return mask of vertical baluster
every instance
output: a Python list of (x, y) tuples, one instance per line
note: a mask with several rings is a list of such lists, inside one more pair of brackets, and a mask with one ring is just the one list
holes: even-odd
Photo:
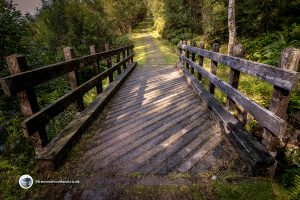
[[(126, 51), (124, 50), (122, 50), (122, 56), (123, 60), (126, 59)], [(123, 70), (127, 69), (126, 68), (126, 61), (123, 65)]]
[[(96, 58), (94, 58), (94, 62), (93, 67), (94, 75), (96, 76), (100, 73), (99, 64), (99, 63)], [(98, 94), (102, 93), (103, 89), (102, 80), (96, 85), (97, 90), (97, 94)], [(95, 55), (97, 51), (96, 52), (96, 47), (95, 45), (91, 45), (90, 48), (90, 53), (91, 55)]]
[[(239, 84), (240, 71), (239, 71), (235, 69), (231, 68), (230, 72), (229, 79), (228, 83), (233, 87), (237, 89)], [(242, 58), (244, 54), (244, 49), (242, 45), (236, 45), (233, 50), (233, 56), (236, 57)], [(237, 108), (238, 113), (238, 117), (240, 121), (244, 124), (246, 123), (247, 117), (247, 112), (245, 111), (241, 108)], [(227, 96), (226, 107), (226, 108), (229, 112), (233, 114), (235, 109), (235, 102)]]
[[(189, 58), (190, 58), (190, 53), (187, 49), (186, 51), (186, 57)], [(186, 64), (186, 68), (189, 69), (189, 65), (187, 61)], [(190, 46), (190, 41), (187, 41), (187, 46)]]
[[(218, 63), (214, 61), (211, 61), (211, 67), (210, 72), (215, 75), (217, 75), (217, 67)], [(209, 90), (211, 94), (214, 94), (215, 92), (215, 85), (211, 83), (209, 85)], [(219, 44), (215, 43), (214, 45), (213, 43), (213, 51), (215, 52), (219, 52)]]
[(183, 43), (182, 39), (181, 41), (180, 39), (179, 44), (178, 51), (180, 55), (179, 56), (179, 62), (183, 62), (182, 61), (181, 57), (183, 53), (182, 54), (183, 51), (181, 46)]
[[(203, 66), (204, 57), (199, 55), (198, 58), (198, 63), (202, 68)], [(201, 41), (200, 43), (200, 47), (198, 48), (203, 49), (205, 48), (205, 43)], [(202, 76), (201, 73), (198, 72), (197, 75), (198, 73), (198, 80), (201, 81), (202, 80)]]
[[(272, 97), (270, 103), (269, 110), (274, 113), (281, 118), (285, 120), (287, 119), (287, 110), (289, 101), (290, 93), (290, 92), (277, 86), (273, 86), (273, 92)], [(279, 68), (292, 71), (297, 71), (299, 63), (300, 55), (300, 51), (299, 49), (287, 48), (282, 51), (281, 54)], [(274, 136), (271, 132), (266, 129), (264, 129), (263, 138), (263, 142), (266, 146), (269, 151), (275, 156), (276, 154), (276, 148), (278, 145), (278, 138)], [(279, 136), (279, 138), (283, 138), (285, 133), (286, 132), (282, 132)]]
[[(192, 52), (192, 60), (195, 64), (195, 53)], [(196, 47), (197, 45), (195, 41), (193, 41), (192, 44), (193, 47)], [(193, 76), (194, 74), (194, 69), (191, 65), (191, 72)]]
[[(110, 55), (107, 60), (107, 67), (109, 70), (112, 66), (112, 59)], [(113, 72), (109, 74), (109, 81), (110, 83), (113, 82)], [(110, 50), (110, 46), (109, 43), (106, 43), (105, 46), (105, 51), (109, 51)]]
[[(79, 82), (78, 69), (77, 69), (73, 71), (68, 73), (68, 76), (72, 91), (73, 90), (74, 90), (80, 85)], [(65, 48), (64, 49), (64, 56), (66, 61), (69, 61), (75, 58), (74, 51), (72, 48), (68, 47), (67, 47)], [(84, 108), (83, 98), (81, 97), (77, 102), (77, 107), (78, 111), (82, 111)]]
[[(21, 92), (17, 93), (18, 101), (19, 99), (20, 108), (22, 113), (25, 117), (29, 117), (40, 110), (34, 89), (35, 88), (27, 88), (26, 90)], [(28, 68), (27, 62), (25, 56), (15, 54), (5, 58), (8, 66), (8, 68), (10, 75), (14, 75), (25, 71), (29, 69)], [(42, 147), (45, 147), (48, 143), (48, 139), (45, 127), (41, 127), (38, 132), (34, 133), (33, 135), (29, 136), (28, 132), (24, 128), (24, 133), (25, 137), (31, 140), (35, 148), (36, 153), (40, 152)]]

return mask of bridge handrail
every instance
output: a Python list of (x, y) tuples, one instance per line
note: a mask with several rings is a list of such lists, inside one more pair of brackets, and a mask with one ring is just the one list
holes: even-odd
[[(98, 62), (105, 59), (118, 54), (126, 50), (132, 49), (134, 45), (129, 45), (127, 46), (94, 54), (85, 56), (54, 64), (35, 69), (23, 72), (0, 79), (0, 82), (4, 91), (7, 96), (11, 96), (16, 94), (28, 88), (31, 88), (51, 80), (69, 72), (75, 71), (82, 67), (93, 64), (93, 63)], [(13, 56), (18, 57), (18, 54)]]
[[(226, 109), (232, 113), (233, 113), (235, 108), (241, 121), (245, 124), (247, 116), (247, 112), (251, 114), (264, 128), (263, 138), (263, 142), (270, 152), (275, 152), (278, 145), (278, 140), (284, 137), (287, 126), (286, 120), (287, 116), (287, 109), (289, 101), (290, 92), (295, 88), (299, 80), (299, 73), (297, 72), (300, 56), (300, 50), (291, 48), (283, 49), (281, 54), (279, 67), (277, 67), (247, 60), (242, 58), (244, 51), (242, 45), (236, 45), (234, 52), (235, 56), (232, 56), (219, 53), (219, 44), (213, 44), (213, 51), (205, 50), (203, 41), (198, 48), (195, 42), (191, 45), (190, 41), (180, 41), (178, 46), (179, 52), (179, 59), (183, 66), (184, 62), (187, 69), (191, 66), (191, 74), (194, 75), (194, 70), (196, 70), (198, 74), (198, 80), (201, 81), (203, 76), (209, 80), (209, 91), (211, 95), (214, 95), (215, 87), (216, 86), (227, 95)], [(240, 72), (256, 77), (274, 85), (272, 98), (271, 98), (269, 110), (258, 104), (238, 90), (238, 87)], [(217, 77), (217, 64), (220, 63), (230, 67), (231, 69), (228, 83)], [(211, 65), (210, 72), (203, 68), (203, 58), (207, 58), (211, 60)], [(198, 55), (198, 63), (196, 63), (196, 55)], [(190, 53), (192, 53), (192, 57), (190, 59)]]
[[(134, 54), (133, 51), (134, 46), (130, 45), (110, 50), (98, 53), (96, 51), (95, 45), (90, 45), (90, 55), (75, 58), (72, 48), (66, 47), (64, 51), (66, 61), (46, 66), (32, 70), (28, 70), (27, 60), (25, 56), (15, 54), (7, 57), (8, 68), (11, 75), (0, 80), (4, 93), (8, 96), (16, 95), (18, 97), (22, 114), (25, 116), (25, 120), (21, 123), (25, 137), (31, 140), (35, 148), (37, 154), (46, 149), (50, 149), (53, 144), (49, 145), (54, 140), (50, 141), (46, 132), (45, 127), (53, 118), (61, 113), (73, 103), (77, 101), (77, 108), (80, 113), (77, 118), (81, 117), (86, 120), (92, 116), (100, 109), (97, 108), (105, 105), (116, 89), (132, 70), (136, 64), (133, 61)], [(60, 98), (50, 105), (40, 110), (34, 87), (58, 77), (68, 73), (68, 76), (72, 91)], [(93, 87), (97, 87), (97, 94), (104, 95), (96, 102), (96, 106), (91, 106), (87, 112), (94, 112), (92, 113), (86, 113), (83, 101), (83, 95), (90, 91)], [(80, 85), (78, 82), (78, 69), (89, 66), (93, 66), (94, 75), (91, 79)], [(122, 72), (123, 65), (123, 72), (121, 80), (116, 80), (116, 82), (108, 87), (108, 91), (103, 91), (102, 81), (109, 76), (109, 84), (114, 81), (114, 73), (116, 70), (120, 76)], [(100, 73), (99, 62), (106, 59), (107, 63), (107, 70)], [(78, 133), (81, 129), (85, 124), (84, 119), (78, 127)], [(116, 65), (112, 64), (112, 56), (116, 56)], [(62, 130), (66, 134), (66, 130)], [(84, 117), (81, 115), (87, 115)]]
[(299, 79), (299, 73), (295, 71), (291, 71), (279, 68), (269, 65), (256, 62), (219, 53), (183, 44), (179, 44), (179, 49), (186, 50), (195, 54), (203, 57), (208, 58), (214, 61), (228, 66), (234, 69), (259, 78), (284, 89), (290, 91), (294, 88)]
[(70, 104), (75, 102), (77, 99), (81, 97), (90, 90), (94, 87), (100, 82), (106, 78), (115, 71), (128, 61), (133, 58), (134, 54), (132, 54), (128, 56), (128, 57), (114, 65), (113, 67), (108, 69), (84, 83), (71, 92), (65, 95), (56, 101), (52, 104), (44, 108), (30, 117), (26, 119), (21, 123), (22, 127), (26, 132), (27, 137), (30, 137), (32, 135), (42, 127), (44, 127), (52, 119), (66, 109)]

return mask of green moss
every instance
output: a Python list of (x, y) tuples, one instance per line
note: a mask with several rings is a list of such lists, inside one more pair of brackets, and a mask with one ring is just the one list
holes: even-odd
[(253, 179), (255, 180), (227, 183), (229, 182), (221, 181), (221, 180), (216, 182), (213, 187), (213, 190), (217, 198), (223, 200), (239, 199), (243, 200), (245, 199), (249, 200), (254, 199), (260, 200), (281, 199), (288, 199), (288, 195), (286, 191), (285, 191), (276, 184), (274, 183), (270, 180), (266, 179), (257, 180)]

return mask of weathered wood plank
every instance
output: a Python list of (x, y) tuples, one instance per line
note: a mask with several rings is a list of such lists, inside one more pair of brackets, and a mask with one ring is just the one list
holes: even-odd
[[(188, 50), (186, 50), (186, 54), (185, 54), (188, 59), (190, 56), (190, 51)], [(189, 69), (189, 64), (188, 63), (184, 63), (186, 64), (186, 68)], [(190, 46), (190, 41), (187, 41), (187, 45)]]
[[(79, 80), (79, 78), (78, 69), (75, 70), (68, 73), (68, 77), (71, 87), (71, 88), (73, 91), (80, 85)], [(75, 58), (74, 51), (72, 48), (68, 47), (67, 47), (63, 49), (64, 53), (64, 56), (66, 61), (69, 61)], [(77, 105), (77, 109), (79, 112), (83, 110), (84, 110), (84, 105), (83, 96), (78, 96), (77, 99), (76, 103)]]
[[(195, 55), (194, 51), (193, 53), (192, 51), (192, 61), (195, 62), (195, 57), (196, 59)], [(195, 41), (193, 41), (192, 44), (193, 47), (196, 47), (197, 45)], [(194, 74), (194, 69), (195, 68), (191, 67), (191, 73)]]
[[(93, 67), (94, 75), (97, 76), (100, 72), (99, 62), (95, 60), (95, 61), (93, 65)], [(100, 82), (96, 85), (97, 90), (97, 94), (98, 94), (102, 93), (103, 89), (102, 81), (98, 81)], [(91, 45), (90, 48), (90, 53), (91, 55), (95, 55), (97, 52), (96, 47), (95, 45)]]
[[(210, 73), (214, 75), (217, 75), (217, 67), (218, 63), (217, 62), (212, 60), (211, 63)], [(214, 94), (215, 92), (215, 86), (211, 81), (209, 84), (209, 90), (211, 94)], [(219, 52), (219, 49), (220, 45), (216, 43), (214, 44), (213, 45), (213, 52)]]
[(209, 109), (212, 110), (216, 117), (221, 120), (219, 121), (223, 132), (225, 133), (230, 141), (236, 148), (241, 158), (244, 159), (257, 173), (261, 170), (265, 170), (266, 168), (274, 163), (274, 159), (269, 153), (263, 145), (257, 141), (246, 131), (241, 123), (227, 111), (224, 108), (199, 82), (199, 81), (186, 70), (184, 68), (179, 62), (177, 66), (182, 72), (186, 78), (188, 82), (199, 96), (201, 98), (206, 102)]
[(216, 147), (221, 141), (222, 137), (219, 135), (215, 135), (208, 140), (210, 141), (204, 142), (206, 143), (189, 158), (185, 161), (178, 167), (178, 171), (182, 173), (186, 173), (187, 172), (201, 159), (210, 151)]
[(227, 83), (223, 81), (216, 76), (208, 72), (197, 64), (192, 62), (191, 60), (183, 56), (180, 57), (187, 62), (205, 77), (212, 83), (218, 87), (227, 95), (233, 100), (245, 108), (248, 112), (252, 114), (254, 118), (258, 120), (261, 124), (263, 126), (272, 132), (273, 134), (278, 135), (282, 134), (282, 132), (285, 132), (286, 128), (286, 122), (282, 119), (270, 111), (263, 107), (259, 105), (244, 95), (239, 91)]
[(90, 55), (55, 64), (28, 71), (13, 75), (0, 79), (0, 82), (4, 91), (7, 96), (11, 96), (28, 88), (36, 86), (51, 80), (69, 72), (77, 70), (82, 64), (87, 65), (92, 65), (95, 61), (99, 61), (107, 58), (110, 56), (114, 55), (134, 46), (130, 45), (125, 47), (94, 54), (96, 55)]
[(299, 79), (299, 73), (278, 68), (272, 66), (251, 61), (222, 54), (198, 48), (185, 45), (179, 45), (179, 48), (190, 51), (207, 58), (211, 59), (215, 61), (229, 66), (239, 71), (252, 75), (268, 82), (272, 84), (287, 90), (290, 91), (294, 88)]
[(82, 96), (83, 95), (98, 84), (100, 80), (101, 81), (107, 77), (111, 74), (121, 66), (133, 57), (133, 55), (131, 55), (124, 60), (118, 63), (111, 68), (107, 70), (96, 76), (82, 85), (80, 86), (70, 93), (62, 97), (54, 103), (43, 109), (25, 120), (21, 123), (23, 130), (29, 135), (30, 135), (49, 122), (52, 118), (56, 116), (64, 110), (72, 103), (77, 100), (77, 98)]
[[(271, 100), (269, 108), (269, 110), (278, 116), (286, 120), (287, 118), (287, 110), (289, 102), (290, 92), (277, 86), (274, 86)], [(286, 70), (293, 71), (297, 71), (299, 64), (300, 54), (300, 50), (298, 49), (286, 48), (288, 49), (283, 49), (280, 59), (280, 63), (279, 67)], [(279, 142), (278, 138), (282, 138), (284, 137), (285, 132), (279, 135), (277, 135), (278, 139), (271, 133), (267, 130), (265, 128), (263, 135), (263, 142), (266, 146), (268, 150), (275, 153), (276, 151), (276, 147), (278, 146)]]
[[(200, 55), (198, 57), (198, 62), (199, 66), (203, 67), (203, 65), (204, 57)], [(200, 43), (200, 47), (198, 48), (203, 49), (205, 48), (205, 43), (201, 41)], [(197, 72), (197, 77), (200, 82), (202, 79), (202, 77), (201, 73)]]
[[(36, 113), (40, 110), (34, 89), (35, 88), (28, 88), (24, 91), (17, 93), (17, 96), (20, 104), (20, 108), (22, 113), (24, 117), (29, 117)], [(19, 55), (13, 55), (5, 58), (8, 66), (8, 69), (11, 75), (17, 74), (22, 72), (28, 70), (27, 60), (26, 60), (25, 56)], [(23, 132), (26, 138), (31, 140), (37, 153), (40, 149), (48, 144), (48, 139), (46, 131), (44, 126), (40, 126), (39, 129), (32, 133), (32, 135), (28, 135), (27, 132)]]
[(36, 158), (40, 168), (45, 169), (43, 168), (50, 169), (55, 169), (60, 164), (62, 159), (66, 156), (67, 151), (73, 143), (82, 133), (90, 123), (103, 109), (110, 99), (114, 94), (118, 88), (119, 88), (134, 69), (137, 63), (133, 62), (126, 71), (111, 84), (108, 87), (102, 94), (98, 95), (94, 102), (90, 105), (73, 120), (63, 131), (46, 146), (43, 152), (36, 156)]
[[(235, 69), (231, 68), (230, 70), (229, 79), (228, 83), (233, 87), (237, 89), (239, 84), (240, 71), (239, 71)], [(244, 50), (242, 45), (236, 45), (233, 49), (233, 56), (237, 57), (242, 58), (244, 53)], [(227, 110), (232, 113), (234, 112), (235, 104), (236, 103), (229, 98), (231, 97), (227, 97), (226, 106)]]

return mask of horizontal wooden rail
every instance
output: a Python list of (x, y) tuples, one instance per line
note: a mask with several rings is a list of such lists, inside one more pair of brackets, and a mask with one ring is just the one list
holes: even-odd
[(232, 68), (237, 70), (259, 78), (279, 87), (284, 89), (290, 91), (294, 88), (297, 83), (299, 79), (299, 73), (292, 71), (276, 68), (270, 65), (264, 64), (259, 63), (231, 56), (202, 49), (182, 44), (179, 44), (178, 47), (184, 50), (189, 51), (203, 57), (208, 58), (219, 63), (230, 66)]
[(54, 103), (36, 113), (22, 122), (22, 127), (27, 135), (30, 136), (37, 131), (42, 127), (43, 127), (53, 118), (59, 114), (67, 108), (70, 104), (74, 102), (80, 97), (86, 93), (100, 82), (106, 78), (121, 67), (123, 65), (134, 57), (134, 54), (132, 54), (126, 58), (105, 71), (96, 76), (83, 84), (74, 90), (70, 93), (62, 97)]
[(63, 160), (67, 155), (68, 150), (71, 148), (74, 143), (81, 135), (86, 129), (89, 125), (104, 108), (115, 93), (121, 86), (125, 81), (132, 71), (133, 71), (137, 64), (136, 62), (131, 62), (127, 67), (122, 74), (117, 77), (103, 92), (96, 97), (92, 104), (88, 106), (80, 113), (44, 148), (43, 147), (43, 151), (36, 155), (36, 159), (38, 164), (39, 170), (43, 171), (56, 169), (60, 165), (62, 164)]
[(179, 54), (180, 58), (187, 63), (192, 67), (194, 68), (205, 77), (213, 84), (220, 88), (221, 90), (233, 100), (242, 106), (260, 122), (262, 126), (263, 126), (269, 130), (274, 134), (279, 137), (280, 137), (285, 133), (286, 127), (286, 122), (275, 114), (263, 107), (259, 105), (244, 95), (239, 91), (233, 87), (229, 84), (223, 81), (216, 76), (208, 72), (203, 68), (186, 57)]
[(179, 62), (177, 66), (183, 74), (196, 93), (207, 103), (207, 106), (212, 112), (217, 119), (219, 119), (220, 125), (223, 131), (228, 137), (228, 138), (235, 147), (238, 153), (242, 159), (246, 161), (247, 164), (251, 166), (252, 172), (255, 175), (260, 175), (264, 173), (266, 168), (272, 165), (275, 161), (273, 157), (269, 153), (265, 147), (255, 139), (252, 135), (247, 132), (241, 123), (233, 116), (215, 99), (213, 95), (209, 93), (199, 81)]
[(125, 50), (133, 49), (133, 45), (128, 45), (128, 46), (90, 55), (55, 64), (24, 72), (20, 73), (0, 79), (0, 82), (4, 91), (7, 96), (11, 96), (16, 94), (19, 92), (23, 91), (28, 88), (33, 88), (33, 87), (58, 77), (71, 71), (75, 71), (81, 66), (91, 65), (98, 61), (105, 59), (111, 56), (116, 55), (123, 52)]

